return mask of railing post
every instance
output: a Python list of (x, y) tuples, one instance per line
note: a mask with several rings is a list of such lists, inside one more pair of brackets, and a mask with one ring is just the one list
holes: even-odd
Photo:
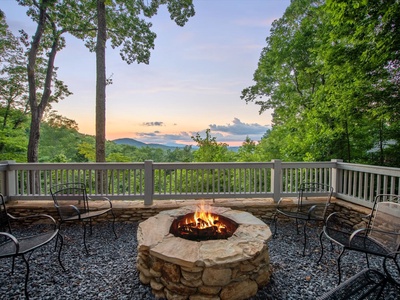
[(17, 185), (16, 180), (15, 171), (10, 171), (10, 167), (9, 166), (16, 163), (16, 161), (12, 160), (8, 160), (10, 161), (1, 161), (0, 163), (6, 165), (6, 171), (2, 174), (4, 174), (3, 179), (1, 190), (3, 194), (6, 198), (12, 196), (16, 195), (16, 189)]
[[(333, 193), (335, 194), (337, 193), (339, 189), (340, 179), (340, 173), (337, 167), (337, 165), (336, 163), (334, 168), (332, 168), (332, 181)], [(341, 159), (331, 159), (331, 162), (335, 162), (335, 163), (339, 162), (343, 162), (343, 160)]]
[(154, 184), (153, 177), (153, 161), (151, 160), (146, 160), (144, 163), (144, 174), (145, 178), (144, 185), (145, 185), (144, 190), (144, 205), (152, 205), (153, 203), (153, 193), (154, 189), (153, 184)]
[(276, 203), (280, 200), (281, 196), (281, 191), (282, 165), (282, 161), (277, 159), (271, 161), (275, 164), (273, 164), (273, 167), (271, 171), (272, 172), (271, 177), (271, 184), (273, 195), (274, 202)]

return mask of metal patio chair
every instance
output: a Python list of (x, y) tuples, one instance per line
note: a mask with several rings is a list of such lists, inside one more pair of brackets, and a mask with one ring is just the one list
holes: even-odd
[(59, 230), (64, 222), (80, 222), (83, 226), (83, 240), (86, 253), (89, 254), (86, 242), (86, 224), (89, 223), (90, 227), (90, 232), (92, 235), (92, 220), (106, 214), (111, 213), (113, 218), (112, 223), (112, 229), (115, 236), (117, 239), (117, 235), (115, 231), (115, 215), (112, 209), (112, 202), (104, 196), (102, 201), (105, 203), (105, 208), (97, 209), (91, 208), (89, 204), (92, 200), (88, 197), (85, 184), (81, 183), (66, 183), (53, 186), (50, 190), (53, 200), (59, 216)]
[[(58, 260), (61, 267), (65, 271), (64, 267), (61, 260), (61, 251), (63, 243), (63, 239), (59, 232), (56, 222), (51, 216), (42, 214), (38, 215), (32, 215), (24, 217), (15, 217), (8, 213), (6, 207), (3, 195), (0, 194), (0, 243), (0, 258), (12, 258), (12, 274), (14, 270), (15, 257), (22, 257), (23, 260), (26, 266), (25, 280), (24, 287), (24, 292), (26, 299), (29, 299), (28, 286), (29, 272), (30, 274), (29, 260), (34, 250), (45, 245), (57, 237), (59, 238), (61, 242), (58, 254)], [(42, 225), (47, 228), (41, 228), (34, 234), (20, 235), (16, 236), (13, 233), (11, 224), (18, 222), (24, 223), (27, 219), (33, 221), (35, 220), (43, 222), (47, 221), (46, 225)]]
[[(273, 236), (275, 237), (277, 233), (278, 221), (279, 216), (284, 216), (295, 220), (297, 234), (299, 234), (299, 220), (303, 222), (303, 234), (304, 238), (303, 257), (305, 254), (307, 242), (307, 227), (310, 222), (324, 222), (327, 215), (328, 208), (330, 205), (333, 192), (333, 188), (331, 186), (324, 184), (312, 182), (313, 183), (302, 183), (299, 187), (298, 192), (298, 196), (295, 207), (291, 206), (283, 206), (283, 198), (278, 202), (276, 211), (272, 222), (274, 225), (274, 231)], [(323, 196), (323, 201), (314, 202), (316, 197), (320, 200)]]
[(398, 253), (390, 253), (383, 258), (382, 268), (376, 269), (367, 268), (357, 273), (339, 285), (318, 298), (318, 300), (350, 300), (373, 299), (393, 299), (394, 294), (390, 294), (390, 289), (396, 291), (400, 291), (400, 270), (397, 262), (392, 259), (394, 257), (399, 258)]
[(379, 299), (382, 295), (383, 290), (386, 284), (386, 276), (380, 271), (373, 269), (365, 269), (357, 273), (344, 282), (339, 285), (323, 295), (317, 300), (350, 300), (373, 299)]
[(342, 248), (337, 258), (337, 262), (339, 279), (339, 285), (341, 281), (341, 271), (340, 262), (342, 257), (346, 250), (356, 251), (361, 252), (366, 254), (366, 261), (369, 269), (369, 264), (368, 255), (372, 255), (394, 259), (398, 268), (396, 257), (400, 248), (400, 197), (396, 195), (384, 194), (380, 194), (375, 197), (372, 209), (371, 214), (367, 216), (368, 221), (365, 227), (356, 230), (346, 224), (345, 220), (339, 213), (335, 212), (328, 216), (320, 236), (321, 253), (318, 264), (324, 255), (323, 240), (324, 235), (332, 242)]

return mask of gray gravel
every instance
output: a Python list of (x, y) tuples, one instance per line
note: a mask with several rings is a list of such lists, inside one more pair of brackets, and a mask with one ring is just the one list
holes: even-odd
[[(119, 238), (115, 239), (109, 224), (100, 224), (93, 227), (93, 235), (89, 235), (87, 241), (91, 253), (88, 257), (84, 250), (82, 242), (82, 227), (74, 225), (65, 227), (63, 231), (64, 243), (62, 258), (64, 264), (68, 271), (63, 272), (57, 261), (57, 257), (53, 242), (34, 252), (30, 260), (31, 271), (28, 288), (32, 299), (143, 299), (150, 300), (155, 299), (152, 295), (149, 287), (140, 284), (135, 266), (137, 252), (136, 245), (137, 224), (127, 224), (117, 223), (116, 228)], [(337, 271), (335, 261), (337, 253), (327, 251), (321, 264), (316, 264), (319, 257), (319, 243), (317, 238), (318, 228), (309, 229), (310, 243), (307, 249), (308, 255), (302, 257), (302, 235), (297, 235), (293, 223), (283, 222), (279, 224), (278, 235), (269, 242), (270, 256), (273, 272), (270, 284), (259, 291), (251, 300), (280, 299), (315, 299), (337, 285)], [(1, 259), (0, 264), (0, 299), (24, 299), (23, 289), (25, 266), (21, 259), (17, 259), (14, 274), (10, 275), (11, 265), (11, 259)], [(365, 256), (357, 253), (352, 253), (344, 256), (342, 260), (343, 280), (362, 270), (365, 265)], [(399, 291), (392, 287), (385, 292), (384, 299), (398, 299)], [(379, 267), (381, 259), (372, 259), (372, 264)], [(24, 228), (25, 232), (30, 229)]]

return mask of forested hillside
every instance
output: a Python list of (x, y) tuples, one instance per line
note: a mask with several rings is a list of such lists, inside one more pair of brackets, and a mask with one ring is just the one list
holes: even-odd
[[(210, 130), (193, 136), (196, 147), (165, 149), (146, 146), (140, 147), (115, 143), (110, 141), (106, 142), (106, 160), (118, 162), (153, 160), (157, 162), (252, 161), (269, 161), (273, 159), (281, 159), (285, 161), (326, 161), (332, 159), (342, 159), (347, 162), (400, 167), (400, 2), (396, 0), (378, 1), (356, 0), (293, 0), (282, 17), (274, 21), (254, 74), (254, 84), (243, 89), (241, 98), (247, 103), (258, 105), (261, 113), (273, 109), (272, 129), (267, 131), (260, 141), (246, 139), (237, 151), (231, 151), (227, 144), (218, 142)], [(36, 117), (31, 111), (28, 102), (29, 95), (26, 68), (27, 63), (26, 48), (29, 44), (26, 36), (16, 37), (9, 31), (5, 16), (0, 9), (0, 160), (27, 161), (27, 151), (29, 140), (39, 139), (39, 162), (95, 162), (95, 137), (81, 134), (75, 121), (56, 114), (48, 103), (41, 124), (40, 135), (31, 135), (29, 123)], [(42, 86), (46, 76), (46, 66), (40, 63), (47, 53), (43, 52), (37, 59), (38, 86)], [(55, 89), (63, 101), (68, 101), (68, 91), (61, 81), (55, 80)], [(56, 69), (51, 75), (56, 79)]]
[(395, 0), (379, 1), (355, 0), (294, 0), (280, 19), (274, 22), (265, 47), (262, 51), (257, 70), (254, 74), (254, 85), (244, 89), (242, 93), (242, 99), (260, 106), (260, 113), (273, 108), (273, 128), (261, 142), (260, 151), (268, 153), (270, 158), (274, 157), (289, 161), (314, 161), (340, 158), (348, 162), (400, 166), (400, 34), (400, 2)]

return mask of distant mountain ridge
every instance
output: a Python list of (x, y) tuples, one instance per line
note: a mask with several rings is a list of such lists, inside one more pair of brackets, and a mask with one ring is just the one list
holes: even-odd
[(111, 140), (117, 144), (123, 144), (133, 146), (140, 148), (141, 147), (145, 147), (158, 148), (166, 150), (174, 150), (177, 148), (183, 148), (184, 146), (185, 145), (179, 146), (169, 146), (161, 144), (153, 143), (149, 143), (149, 144), (142, 142), (136, 140), (131, 138), (122, 138), (113, 140)]
[[(154, 143), (146, 143), (130, 138), (121, 138), (119, 139), (111, 140), (117, 144), (123, 144), (138, 147), (138, 148), (143, 147), (159, 148), (165, 150), (174, 150), (178, 148), (183, 148), (186, 146), (184, 145), (168, 146), (166, 145)], [(236, 152), (239, 148), (240, 147), (228, 147), (228, 149)], [(198, 146), (192, 146), (192, 150), (194, 150), (198, 149)]]
[[(112, 140), (114, 143), (123, 145), (127, 145), (136, 147), (140, 148), (142, 147), (159, 148), (165, 150), (174, 150), (178, 148), (183, 148), (187, 145), (166, 146), (168, 145), (166, 145), (153, 143), (149, 144), (144, 143), (134, 139), (128, 138), (122, 138), (120, 139)], [(234, 151), (234, 152), (238, 151), (239, 147), (228, 147), (228, 149)], [(198, 146), (192, 146), (192, 150), (195, 150), (199, 148)]]

